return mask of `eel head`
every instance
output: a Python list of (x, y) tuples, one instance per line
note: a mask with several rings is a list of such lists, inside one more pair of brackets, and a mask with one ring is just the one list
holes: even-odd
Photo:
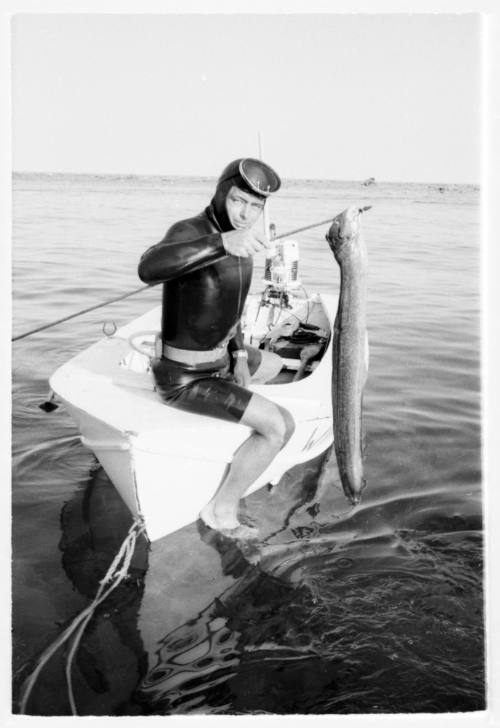
[(360, 225), (360, 217), (363, 212), (371, 208), (371, 206), (359, 207), (355, 206), (351, 206), (338, 214), (333, 220), (330, 228), (325, 237), (338, 262), (351, 254), (355, 250), (359, 235)]

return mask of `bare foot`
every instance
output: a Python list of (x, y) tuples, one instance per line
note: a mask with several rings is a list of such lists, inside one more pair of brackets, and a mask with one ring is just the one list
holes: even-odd
[(219, 506), (216, 506), (212, 501), (203, 507), (200, 513), (200, 517), (207, 526), (216, 530), (237, 528), (241, 525), (234, 512), (228, 509), (224, 509)]
[(227, 538), (238, 540), (254, 540), (259, 538), (259, 534), (258, 529), (249, 525), (241, 524), (233, 514), (228, 512), (224, 512), (219, 508), (215, 508), (213, 503), (208, 503), (202, 510), (199, 515), (201, 520), (204, 524)]
[(252, 541), (259, 540), (260, 535), (258, 529), (254, 527), (245, 525), (242, 524), (236, 528), (232, 529), (218, 529), (218, 533), (227, 538), (232, 539), (236, 541)]

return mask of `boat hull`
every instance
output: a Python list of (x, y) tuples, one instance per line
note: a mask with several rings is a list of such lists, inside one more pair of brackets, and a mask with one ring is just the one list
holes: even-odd
[[(143, 517), (149, 540), (154, 541), (194, 521), (202, 507), (215, 493), (237, 448), (248, 438), (250, 431), (246, 426), (180, 411), (165, 405), (155, 391), (153, 378), (147, 366), (147, 357), (131, 348), (130, 340), (143, 332), (146, 345), (152, 346), (152, 332), (159, 328), (160, 311), (159, 307), (117, 331), (114, 336), (101, 340), (59, 368), (51, 378), (51, 387), (63, 402), (80, 430), (82, 441), (96, 456), (134, 517)], [(248, 489), (247, 494), (269, 483), (276, 484), (287, 470), (320, 454), (333, 443), (333, 434), (330, 395), (331, 389), (331, 339), (318, 367), (303, 380), (286, 384), (252, 385), (250, 389), (287, 408), (294, 418), (297, 427), (291, 439), (266, 470)], [(336, 302), (331, 296), (316, 297), (316, 303), (323, 311), (329, 326), (333, 325)]]

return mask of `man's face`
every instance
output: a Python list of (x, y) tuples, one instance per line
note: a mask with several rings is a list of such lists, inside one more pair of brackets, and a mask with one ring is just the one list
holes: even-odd
[(226, 208), (229, 220), (234, 229), (250, 229), (264, 209), (265, 201), (251, 194), (244, 191), (233, 185), (230, 189), (226, 199)]

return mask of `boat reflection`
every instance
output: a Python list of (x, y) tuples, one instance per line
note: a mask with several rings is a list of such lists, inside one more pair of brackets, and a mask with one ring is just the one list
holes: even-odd
[[(456, 662), (457, 635), (468, 641), (472, 664), (481, 664), (481, 651), (473, 648), (482, 627), (479, 617), (472, 632), (469, 616), (480, 604), (481, 519), (476, 500), (471, 498), (465, 507), (458, 497), (417, 492), (395, 497), (373, 488), (363, 505), (346, 514), (346, 502), (340, 487), (332, 486), (331, 472), (321, 493), (323, 461), (290, 471), (273, 492), (258, 491), (245, 500), (247, 514), (258, 522), (264, 539), (257, 549), (243, 549), (194, 523), (152, 544), (138, 543), (130, 578), (96, 614), (85, 635), (75, 663), (75, 690), (81, 715), (296, 714), (402, 711), (440, 708), (448, 677), (444, 674), (437, 694), (435, 676), (421, 671), (422, 660), (431, 665), (440, 649)], [(130, 516), (102, 471), (93, 485), (66, 506), (63, 516), (63, 563), (78, 589), (88, 595), (92, 594), (127, 529)], [(457, 559), (456, 538), (469, 541), (470, 569)], [(52, 686), (63, 684), (64, 676), (51, 672)], [(481, 675), (476, 680), (469, 692), (480, 695)], [(456, 704), (462, 707), (476, 702), (461, 697)], [(471, 583), (465, 600), (462, 586), (465, 578)], [(420, 694), (413, 694), (408, 686), (419, 684)]]
[[(302, 538), (312, 536), (314, 525), (297, 527), (293, 536), (290, 529), (298, 513), (312, 525), (318, 508), (314, 501), (320, 473), (327, 458), (326, 454), (288, 474), (273, 495), (273, 508), (269, 509), (269, 495), (264, 492), (253, 494), (247, 501), (247, 507), (262, 527), (265, 542), (258, 544), (236, 544), (197, 523), (153, 544), (139, 620), (143, 643), (149, 655), (149, 669), (139, 685), (134, 698), (143, 705), (143, 712), (153, 714), (213, 713), (240, 712), (252, 692), (252, 712), (266, 712), (266, 681), (259, 685), (254, 676), (256, 669), (262, 675), (276, 671), (273, 679), (288, 682), (285, 691), (292, 700), (295, 693), (288, 684), (295, 677), (302, 685), (307, 663), (319, 659), (309, 634), (301, 629), (304, 604), (314, 605), (314, 590), (290, 576), (291, 571), (279, 568), (292, 560), (298, 564), (303, 558)], [(321, 688), (322, 680), (311, 689), (311, 697)], [(329, 550), (331, 545), (323, 544), (322, 550)]]
[[(264, 676), (273, 674), (272, 683), (277, 691), (293, 699), (297, 694), (290, 682), (296, 681), (298, 691), (312, 662), (320, 660), (307, 629), (303, 629), (302, 616), (314, 603), (314, 593), (308, 585), (295, 583), (265, 572), (267, 558), (265, 545), (258, 563), (249, 563), (237, 546), (228, 542), (224, 545), (219, 541), (217, 545), (224, 577), (232, 576), (232, 583), (203, 609), (158, 639), (150, 655), (153, 663), (136, 691), (136, 699), (144, 704), (146, 712), (163, 714), (248, 712), (244, 707), (250, 702), (253, 711), (266, 710), (268, 683)], [(276, 566), (276, 551), (272, 551), (268, 566)], [(308, 695), (311, 699), (322, 684), (321, 679)], [(255, 679), (256, 672), (262, 677), (260, 681)], [(281, 552), (286, 553), (286, 547), (281, 547)]]
[[(278, 692), (283, 712), (294, 712), (293, 701), (297, 696), (314, 663), (320, 660), (309, 629), (303, 627), (304, 614), (315, 608), (316, 594), (313, 584), (302, 578), (301, 568), (305, 555), (322, 557), (333, 549), (330, 543), (314, 539), (319, 506), (316, 500), (320, 475), (329, 457), (327, 453), (287, 473), (271, 494), (265, 488), (247, 498), (243, 508), (261, 524), (264, 543), (244, 549), (195, 523), (149, 545), (143, 538), (137, 544), (128, 579), (96, 613), (83, 638), (74, 666), (74, 684), (80, 715), (132, 715), (248, 712), (244, 706), (252, 704), (252, 712), (267, 712), (269, 673)], [(61, 547), (64, 568), (78, 591), (91, 598), (131, 523), (129, 512), (104, 472), (97, 467), (84, 490), (79, 490), (63, 510)], [(52, 705), (59, 704), (52, 715), (68, 712), (62, 695), (52, 697)], [(324, 682), (318, 678), (308, 688), (312, 700)], [(40, 703), (47, 697), (47, 686), (39, 694)]]

